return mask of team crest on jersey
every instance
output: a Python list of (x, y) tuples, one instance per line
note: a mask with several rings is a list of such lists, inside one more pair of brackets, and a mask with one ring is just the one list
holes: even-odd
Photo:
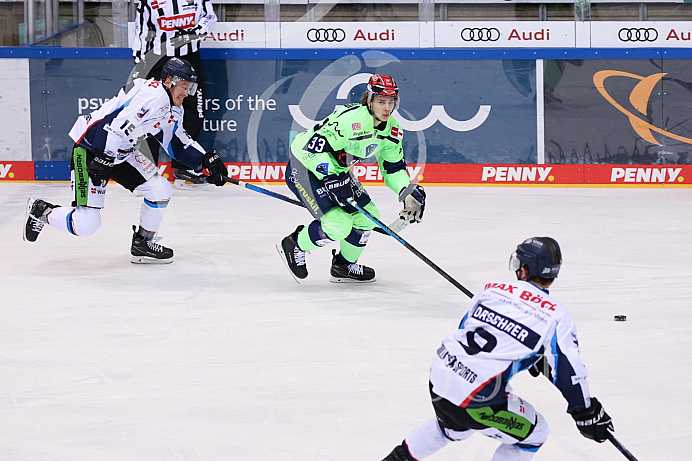
[(359, 123), (353, 123), (352, 125), (352, 129), (353, 131), (357, 131), (361, 130), (361, 124)]
[(322, 175), (326, 175), (328, 174), (329, 164), (327, 163), (322, 163), (316, 166), (316, 172)]
[(376, 149), (378, 145), (379, 144), (370, 144), (365, 148), (366, 156), (370, 156)]
[(397, 127), (392, 127), (391, 130), (391, 135), (394, 137), (400, 138), (403, 137), (403, 130)]
[(150, 109), (148, 108), (142, 107), (138, 113), (137, 112), (137, 117), (141, 119), (142, 118), (148, 113)]

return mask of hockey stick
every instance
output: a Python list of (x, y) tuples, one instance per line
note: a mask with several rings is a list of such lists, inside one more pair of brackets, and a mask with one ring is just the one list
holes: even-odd
[(633, 461), (639, 461), (618, 441), (609, 430), (607, 433), (607, 438), (628, 460)]
[(301, 202), (297, 200), (269, 190), (232, 178), (228, 176), (223, 176), (224, 181), (258, 192), (281, 200), (301, 207), (305, 208), (305, 205)]
[[(289, 203), (305, 208), (305, 205), (301, 202), (297, 200), (275, 192), (242, 181), (228, 176), (223, 176), (224, 181), (252, 190)], [(407, 226), (408, 222), (402, 219), (397, 219), (391, 226), (397, 229), (397, 231), (401, 231)], [(375, 231), (382, 234), (387, 235), (387, 232), (378, 228)]]
[(426, 257), (419, 251), (398, 235), (391, 229), (370, 213), (360, 206), (352, 199), (348, 199), (348, 203), (375, 223), (385, 232), (394, 238), (406, 248), (413, 253), (419, 258), (470, 298), (474, 297), (472, 293), (433, 262)]

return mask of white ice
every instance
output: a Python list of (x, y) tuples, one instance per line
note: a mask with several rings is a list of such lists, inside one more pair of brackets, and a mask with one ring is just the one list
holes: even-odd
[[(0, 460), (120, 460), (379, 461), (419, 423), (433, 416), (427, 388), (428, 365), (442, 338), (457, 326), (468, 298), (394, 239), (374, 234), (361, 261), (377, 269), (377, 283), (357, 285), (329, 284), (330, 246), (308, 255), (309, 278), (299, 285), (292, 279), (273, 246), (299, 224), (311, 221), (306, 210), (237, 186), (175, 192), (160, 233), (176, 255), (173, 265), (143, 266), (129, 263), (130, 226), (137, 222), (141, 200), (115, 184), (109, 185), (102, 226), (93, 237), (77, 238), (46, 227), (36, 243), (21, 241), (25, 204), (30, 195), (65, 205), (69, 203), (69, 183), (0, 183), (0, 238), (2, 242), (0, 348)], [(401, 232), (406, 240), (472, 292), (487, 282), (514, 276), (507, 269), (508, 254), (525, 238), (542, 234), (557, 238), (563, 249), (564, 265), (551, 293), (570, 308), (579, 327), (581, 354), (590, 372), (590, 388), (613, 418), (617, 437), (639, 460), (688, 460), (692, 441), (690, 390), (692, 385), (691, 232), (691, 189), (462, 187), (428, 187), (428, 206), (423, 222)], [(598, 444), (580, 436), (557, 389), (546, 380), (523, 373), (512, 381), (515, 392), (530, 402), (549, 420), (552, 434), (534, 460), (625, 460), (610, 443)], [(478, 434), (428, 457), (432, 461), (490, 460), (497, 443)], [(369, 187), (386, 223), (393, 221), (399, 209), (395, 194), (383, 187)], [(286, 186), (267, 186), (288, 196)], [(619, 313), (628, 316), (625, 323), (612, 321)]]

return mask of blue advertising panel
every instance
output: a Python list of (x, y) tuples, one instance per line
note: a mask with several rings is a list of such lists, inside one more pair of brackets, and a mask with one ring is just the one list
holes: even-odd
[(546, 163), (571, 164), (692, 164), (692, 122), (689, 116), (689, 108), (692, 103), (692, 82), (689, 77), (692, 66), (691, 60), (673, 59), (645, 59), (632, 60), (620, 59), (594, 60), (546, 60), (544, 77), (545, 87), (545, 141)]
[(205, 93), (207, 118), (201, 141), (206, 145), (213, 143), (227, 162), (274, 162), (287, 160), (287, 147), (292, 134), (307, 129), (331, 113), (336, 106), (359, 101), (366, 88), (366, 80), (373, 72), (392, 75), (400, 87), (400, 106), (397, 118), (406, 132), (404, 144), (407, 160), (420, 163), (523, 163), (536, 161), (535, 61), (531, 60), (380, 60), (370, 60), (349, 55), (337, 60), (281, 60), (205, 61), (205, 73), (210, 81)]
[[(206, 119), (200, 141), (205, 148), (215, 147), (226, 162), (285, 162), (288, 158), (288, 147), (293, 135), (310, 127), (332, 112), (336, 106), (359, 101), (366, 88), (365, 82), (372, 73), (391, 74), (399, 84), (401, 101), (397, 118), (406, 132), (404, 144), (407, 160), (421, 163), (533, 163), (537, 160), (535, 59), (481, 59), (471, 60), (449, 59), (400, 59), (387, 53), (364, 52), (331, 59), (272, 59), (206, 59), (204, 63)], [(35, 161), (68, 161), (71, 142), (67, 134), (76, 118), (94, 110), (126, 83), (132, 68), (130, 59), (65, 59), (31, 59), (31, 89), (33, 157)]]
[(107, 99), (113, 97), (126, 82), (132, 67), (132, 61), (123, 59), (30, 59), (31, 83), (30, 87), (32, 130), (31, 128), (33, 161), (69, 161), (69, 155), (73, 142), (68, 134), (78, 116), (94, 111)]

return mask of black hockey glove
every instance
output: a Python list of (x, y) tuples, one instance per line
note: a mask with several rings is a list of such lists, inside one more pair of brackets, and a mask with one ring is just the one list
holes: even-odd
[(546, 355), (541, 355), (545, 352), (543, 346), (538, 353), (541, 357), (537, 362), (528, 369), (529, 373), (534, 377), (538, 377), (542, 374), (546, 376), (548, 379), (552, 380), (552, 369), (549, 364), (545, 356)]
[(217, 186), (222, 186), (226, 183), (224, 176), (228, 175), (227, 167), (216, 153), (215, 149), (210, 149), (204, 156), (202, 160), (202, 165), (210, 174), (206, 181)]
[(112, 173), (115, 158), (99, 150), (97, 151), (93, 151), (93, 157), (87, 165), (87, 172), (92, 181), (95, 186), (105, 187)]
[(324, 177), (323, 181), (330, 199), (336, 204), (340, 206), (348, 206), (348, 199), (352, 199), (354, 195), (349, 174), (347, 172), (343, 172), (336, 175), (329, 175)]
[(608, 430), (614, 431), (613, 423), (609, 415), (606, 413), (601, 404), (595, 397), (591, 397), (591, 406), (587, 409), (573, 411), (572, 416), (576, 424), (578, 429), (584, 437), (594, 440), (599, 443), (604, 442), (607, 438)]
[(417, 184), (412, 183), (400, 191), (399, 196), (399, 201), (404, 203), (404, 209), (399, 214), (401, 219), (407, 220), (409, 223), (420, 222), (422, 219), (425, 207), (426, 194), (423, 187)]

